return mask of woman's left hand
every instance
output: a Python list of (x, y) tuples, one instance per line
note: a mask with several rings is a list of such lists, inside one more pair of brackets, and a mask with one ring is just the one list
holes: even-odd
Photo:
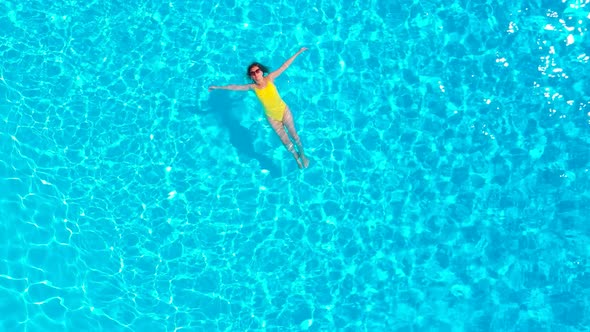
[(301, 53), (309, 49), (305, 48), (307, 47), (304, 47), (300, 48), (301, 49), (297, 52), (300, 53)]

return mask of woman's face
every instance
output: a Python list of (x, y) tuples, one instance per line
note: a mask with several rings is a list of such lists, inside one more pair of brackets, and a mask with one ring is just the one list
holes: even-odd
[(263, 73), (261, 69), (257, 66), (252, 66), (249, 71), (249, 75), (251, 79), (257, 82), (263, 77)]

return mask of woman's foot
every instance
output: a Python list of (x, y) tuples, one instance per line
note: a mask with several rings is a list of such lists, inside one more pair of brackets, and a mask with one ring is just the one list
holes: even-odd
[(307, 168), (309, 165), (309, 159), (305, 157), (305, 155), (304, 154), (300, 154), (300, 157), (303, 168)]
[(293, 155), (297, 163), (299, 168), (301, 169), (304, 168), (304, 164), (303, 166), (302, 161), (300, 161), (300, 157), (298, 153), (297, 152), (293, 152)]
[(296, 159), (298, 166), (300, 169), (303, 169), (304, 167), (300, 160), (298, 159)]

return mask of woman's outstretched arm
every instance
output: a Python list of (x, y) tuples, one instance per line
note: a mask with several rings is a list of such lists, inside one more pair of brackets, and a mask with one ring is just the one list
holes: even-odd
[(289, 67), (296, 57), (308, 49), (304, 47), (303, 47), (285, 62), (282, 66), (268, 75), (268, 77), (272, 80), (273, 80)]
[(237, 85), (217, 86), (211, 86), (209, 87), (209, 91), (220, 89), (224, 90), (241, 91), (246, 91), (251, 89), (253, 85), (249, 84), (245, 84), (247, 85)]

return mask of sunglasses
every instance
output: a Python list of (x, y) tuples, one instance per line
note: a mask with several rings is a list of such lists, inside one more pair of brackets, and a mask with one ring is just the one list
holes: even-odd
[(249, 73), (250, 76), (254, 76), (256, 74), (261, 72), (261, 69), (258, 68), (258, 69), (251, 71)]

